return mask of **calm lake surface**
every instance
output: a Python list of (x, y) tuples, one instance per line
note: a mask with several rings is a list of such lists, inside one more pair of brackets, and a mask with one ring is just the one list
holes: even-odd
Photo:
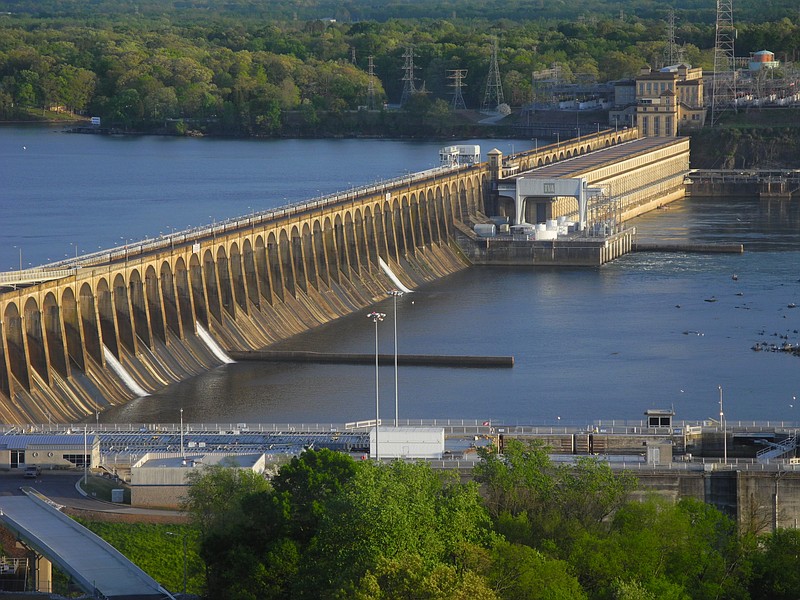
[[(719, 385), (723, 385), (725, 414), (729, 420), (800, 420), (795, 396), (800, 396), (800, 358), (780, 353), (752, 351), (755, 342), (800, 343), (800, 310), (788, 306), (800, 303), (800, 203), (717, 198), (687, 200), (635, 220), (641, 239), (742, 242), (747, 250), (741, 255), (635, 253), (597, 269), (472, 268), (398, 299), (397, 309), (400, 353), (514, 355), (514, 369), (400, 368), (399, 375), (400, 419), (446, 418), (491, 419), (496, 422), (583, 424), (599, 419), (639, 419), (647, 408), (674, 408), (678, 419), (701, 419), (719, 416)], [(481, 143), (483, 153), (495, 146), (505, 153), (533, 146), (522, 141), (453, 140), (421, 143), (374, 140), (302, 140), (256, 141), (70, 135), (42, 127), (0, 127), (0, 271), (19, 268), (21, 248), (23, 267), (74, 256), (76, 243), (79, 254), (216, 221), (435, 166), (439, 147), (453, 143)], [(181, 406), (186, 420), (196, 422), (339, 422), (375, 418), (375, 370), (366, 366), (249, 364), (227, 365), (100, 415), (104, 422), (175, 422)], [(390, 315), (379, 329), (380, 352), (392, 353), (392, 303), (386, 302), (282, 343), (285, 349), (373, 353), (374, 325), (365, 315), (375, 308)], [(381, 418), (394, 417), (394, 369), (380, 368)]]

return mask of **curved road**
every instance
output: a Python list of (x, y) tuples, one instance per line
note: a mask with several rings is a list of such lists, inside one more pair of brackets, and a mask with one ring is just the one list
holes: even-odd
[(34, 489), (54, 502), (67, 507), (98, 512), (132, 514), (174, 516), (182, 516), (181, 512), (177, 511), (133, 508), (128, 505), (118, 505), (84, 496), (77, 490), (76, 485), (83, 475), (79, 472), (71, 471), (55, 471), (43, 470), (41, 475), (35, 479), (23, 478), (22, 470), (0, 471), (0, 496), (24, 495), (20, 488), (29, 487)]

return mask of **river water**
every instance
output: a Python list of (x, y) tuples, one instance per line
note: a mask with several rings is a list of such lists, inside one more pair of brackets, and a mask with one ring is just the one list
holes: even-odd
[[(755, 342), (800, 342), (800, 296), (800, 203), (719, 198), (686, 200), (635, 220), (640, 239), (678, 241), (745, 243), (745, 254), (640, 253), (595, 269), (472, 268), (399, 298), (397, 305), (399, 352), (413, 354), (514, 355), (513, 369), (399, 368), (399, 413), (401, 419), (460, 418), (512, 423), (584, 424), (599, 419), (639, 419), (647, 408), (674, 408), (678, 419), (701, 419), (719, 416), (719, 385), (723, 388), (725, 415), (730, 420), (799, 420), (800, 358), (782, 353), (752, 351)], [(452, 143), (480, 143), (484, 153), (493, 146), (507, 152), (531, 147), (524, 142), (469, 140), (424, 143), (375, 140), (301, 140), (257, 141), (68, 135), (42, 127), (0, 127), (0, 270), (12, 269), (29, 266), (82, 253), (228, 218), (436, 165), (438, 147)], [(323, 365), (276, 365), (248, 363), (227, 365), (100, 415), (101, 422), (174, 422), (182, 407), (185, 420), (196, 422), (339, 422), (375, 418), (375, 369), (370, 367)], [(281, 348), (370, 353), (375, 349), (374, 326), (366, 310), (282, 343)], [(382, 419), (394, 417), (394, 368), (382, 366), (378, 373)], [(389, 315), (379, 328), (380, 352), (393, 353), (393, 305), (389, 299), (373, 307)]]

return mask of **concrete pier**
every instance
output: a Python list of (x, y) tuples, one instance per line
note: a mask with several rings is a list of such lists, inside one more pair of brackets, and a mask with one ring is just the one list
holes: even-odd
[(713, 244), (692, 243), (688, 242), (684, 243), (640, 242), (633, 242), (631, 252), (676, 252), (699, 253), (733, 253), (740, 254), (744, 252), (744, 248), (743, 244), (731, 244), (727, 243)]
[[(231, 352), (230, 357), (237, 361), (292, 362), (338, 364), (374, 364), (376, 359), (375, 354), (335, 353), (325, 353), (306, 351), (249, 351), (245, 352)], [(500, 368), (511, 368), (514, 364), (513, 356), (418, 355), (414, 354), (398, 354), (397, 359), (398, 365), (409, 366), (435, 366), (458, 367)], [(380, 365), (389, 365), (394, 364), (395, 356), (386, 354), (378, 354), (378, 361)]]

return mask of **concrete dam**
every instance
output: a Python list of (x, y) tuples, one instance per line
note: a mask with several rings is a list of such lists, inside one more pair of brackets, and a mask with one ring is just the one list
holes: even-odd
[[(180, 233), (29, 270), (0, 274), (0, 418), (5, 423), (70, 422), (193, 376), (229, 360), (226, 353), (260, 349), (373, 304), (393, 289), (414, 289), (472, 265), (473, 248), (483, 243), (472, 231), (475, 224), (488, 222), (487, 213), (512, 212), (498, 190), (516, 176), (555, 163), (567, 164), (584, 154), (599, 157), (590, 174), (586, 162), (575, 163), (585, 186), (594, 184), (593, 177), (612, 182), (620, 220), (683, 196), (683, 179), (688, 169), (688, 140), (664, 137), (660, 143), (640, 146), (637, 130), (607, 131), (507, 157), (492, 155), (490, 162), (437, 168), (301, 204), (275, 209), (194, 231)], [(549, 218), (578, 212), (575, 199), (540, 195), (519, 210), (544, 214)], [(600, 212), (589, 198), (589, 215)]]

